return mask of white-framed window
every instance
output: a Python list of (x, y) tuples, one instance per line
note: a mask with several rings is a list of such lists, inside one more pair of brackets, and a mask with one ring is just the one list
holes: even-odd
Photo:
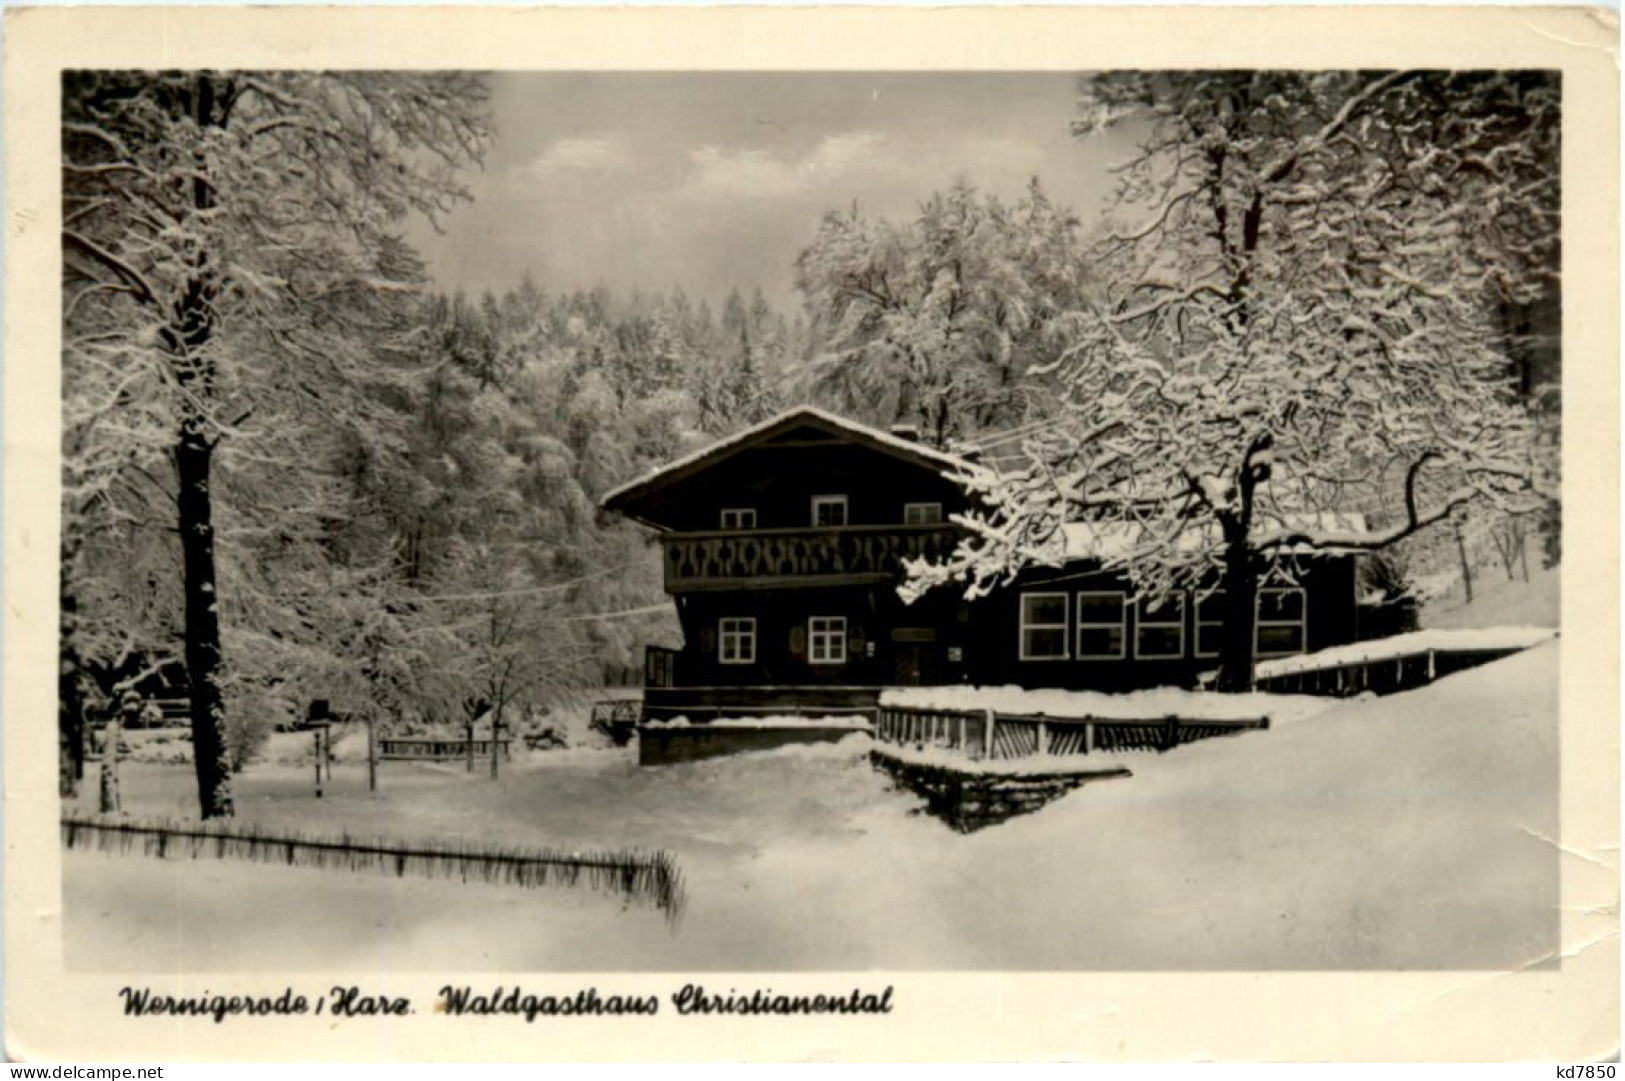
[(834, 527), (845, 526), (848, 521), (848, 499), (845, 494), (839, 495), (820, 495), (812, 497), (811, 506), (812, 524), (816, 527)]
[(1200, 657), (1215, 657), (1219, 655), (1223, 636), (1226, 595), (1224, 591), (1219, 590), (1197, 595), (1195, 603), (1195, 656)]
[(1137, 659), (1166, 659), (1183, 657), (1185, 652), (1185, 597), (1181, 594), (1166, 598), (1156, 605), (1144, 598), (1137, 600), (1135, 652)]
[(1081, 660), (1120, 659), (1127, 655), (1127, 595), (1120, 591), (1085, 591), (1077, 594), (1077, 658)]
[(814, 616), (809, 619), (808, 636), (808, 662), (815, 664), (844, 664), (847, 656), (847, 619), (842, 616)]
[(757, 524), (757, 514), (755, 508), (722, 508), (720, 518), (720, 528), (724, 530), (744, 530), (755, 529)]
[(1261, 657), (1302, 653), (1306, 647), (1306, 600), (1304, 590), (1297, 587), (1269, 587), (1258, 589), (1255, 647), (1256, 655)]
[(753, 664), (756, 658), (756, 620), (752, 617), (732, 617), (719, 619), (718, 636), (718, 658), (720, 664)]
[(1022, 661), (1067, 659), (1068, 598), (1066, 593), (1035, 593), (1023, 593), (1020, 598), (1019, 657)]
[(904, 525), (924, 525), (941, 523), (943, 519), (941, 502), (904, 503)]

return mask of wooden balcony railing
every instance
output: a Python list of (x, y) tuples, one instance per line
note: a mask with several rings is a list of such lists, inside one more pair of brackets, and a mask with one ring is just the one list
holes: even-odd
[(921, 558), (944, 559), (952, 553), (962, 532), (957, 526), (937, 524), (922, 526), (887, 525), (813, 529), (786, 529), (668, 534), (665, 538), (665, 582), (668, 593), (753, 586), (766, 588), (882, 582), (899, 576), (903, 559)]

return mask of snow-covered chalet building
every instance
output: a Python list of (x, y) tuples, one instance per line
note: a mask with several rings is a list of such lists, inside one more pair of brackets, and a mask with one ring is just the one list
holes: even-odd
[[(665, 587), (675, 602), (685, 643), (680, 651), (651, 647), (646, 654), (645, 718), (742, 712), (815, 713), (818, 709), (872, 707), (885, 686), (966, 684), (1123, 690), (1154, 685), (1190, 685), (1217, 665), (1221, 597), (1189, 597), (1154, 612), (1137, 601), (1124, 578), (1098, 570), (1087, 528), (1069, 528), (1077, 555), (1061, 567), (1029, 569), (1012, 585), (968, 603), (957, 589), (939, 586), (909, 605), (897, 595), (905, 557), (947, 557), (962, 534), (949, 518), (967, 507), (967, 494), (951, 477), (966, 464), (955, 455), (812, 408), (801, 406), (686, 456), (607, 494), (602, 506), (656, 530), (663, 548)], [(1328, 556), (1309, 561), (1293, 583), (1265, 583), (1260, 592), (1256, 650), (1261, 657), (1324, 649), (1357, 638), (1356, 572), (1352, 556)]]

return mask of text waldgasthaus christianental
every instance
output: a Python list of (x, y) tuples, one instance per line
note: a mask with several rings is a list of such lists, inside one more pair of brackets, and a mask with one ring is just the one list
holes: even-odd
[[(125, 987), (119, 991), (126, 1016), (188, 1016), (211, 1019), (217, 1024), (236, 1016), (294, 1015), (330, 1013), (337, 1016), (403, 1016), (416, 1013), (408, 997), (365, 994), (360, 987), (339, 985), (313, 999), (288, 987), (278, 995), (227, 995), (166, 996), (144, 988)], [(445, 986), (438, 990), (433, 1012), (449, 1016), (519, 1016), (531, 1023), (539, 1017), (657, 1015), (662, 1007), (658, 995), (602, 995), (595, 987), (560, 995), (526, 993), (521, 986), (497, 986), (488, 993), (478, 993), (472, 986)], [(892, 1010), (894, 988), (890, 985), (878, 993), (856, 988), (845, 994), (778, 994), (763, 988), (712, 994), (703, 985), (687, 984), (668, 996), (677, 1015), (741, 1015), (889, 1014)]]
[[(708, 992), (702, 985), (688, 984), (668, 997), (678, 1015), (712, 1015), (886, 1014), (891, 1012), (894, 987), (889, 985), (877, 994), (856, 987), (846, 994), (776, 994), (770, 989), (756, 989), (743, 993), (731, 987), (725, 995)], [(531, 995), (517, 986), (510, 988), (499, 986), (488, 994), (478, 994), (470, 987), (455, 988), (448, 985), (440, 989), (436, 1011), (454, 1015), (468, 1014), (487, 1015), (504, 1014), (523, 1015), (528, 1022), (540, 1016), (639, 1014), (655, 1015), (661, 1006), (656, 996), (600, 996), (596, 988), (583, 989), (572, 996)]]

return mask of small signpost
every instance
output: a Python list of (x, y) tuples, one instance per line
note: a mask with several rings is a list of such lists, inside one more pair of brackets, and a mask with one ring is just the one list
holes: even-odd
[(313, 736), (313, 752), (315, 763), (315, 795), (319, 800), (324, 794), (324, 776), (327, 781), (331, 781), (331, 771), (332, 755), (330, 733), (332, 723), (325, 721), (312, 721), (307, 724)]
[(319, 799), (324, 796), (324, 780), (330, 783), (332, 758), (331, 731), (333, 716), (328, 699), (314, 699), (309, 702), (304, 727), (313, 734), (313, 756), (315, 764), (315, 796)]

